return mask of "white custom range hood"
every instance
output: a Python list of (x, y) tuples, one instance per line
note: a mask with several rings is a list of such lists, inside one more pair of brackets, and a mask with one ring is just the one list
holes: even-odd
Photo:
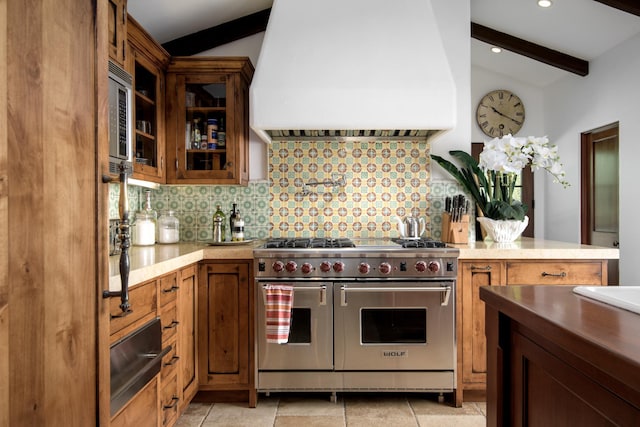
[(265, 36), (250, 91), (250, 121), (252, 129), (266, 142), (278, 139), (317, 139), (355, 137), (427, 139), (443, 131), (453, 129), (456, 121), (456, 101), (455, 86), (433, 11), (429, 0), (274, 0)]

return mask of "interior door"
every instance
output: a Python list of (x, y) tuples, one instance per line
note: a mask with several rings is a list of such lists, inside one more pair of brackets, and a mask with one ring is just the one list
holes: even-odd
[[(618, 150), (619, 128), (617, 122), (582, 134), (582, 210), (581, 215), (582, 243), (608, 247), (619, 247), (619, 159)], [(609, 284), (618, 284), (618, 264), (616, 259), (615, 262), (610, 261), (608, 270)]]

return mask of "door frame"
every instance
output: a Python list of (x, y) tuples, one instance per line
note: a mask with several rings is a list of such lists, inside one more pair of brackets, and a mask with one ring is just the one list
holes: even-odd
[(581, 221), (580, 225), (581, 235), (581, 244), (591, 244), (591, 237), (590, 233), (593, 220), (591, 208), (592, 196), (591, 190), (593, 177), (593, 152), (592, 135), (598, 133), (613, 129), (616, 129), (619, 139), (619, 122), (615, 122), (607, 125), (592, 129), (581, 133), (581, 178), (580, 182), (581, 204)]

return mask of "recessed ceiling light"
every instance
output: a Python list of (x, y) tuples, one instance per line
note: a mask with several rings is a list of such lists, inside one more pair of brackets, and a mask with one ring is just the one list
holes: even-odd
[(497, 47), (491, 47), (491, 52), (495, 53), (499, 53), (503, 50), (501, 48)]
[(546, 8), (550, 7), (552, 5), (552, 1), (550, 0), (538, 0), (537, 4), (541, 7)]

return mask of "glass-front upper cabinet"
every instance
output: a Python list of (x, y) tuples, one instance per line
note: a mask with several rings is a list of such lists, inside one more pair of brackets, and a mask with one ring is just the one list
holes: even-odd
[(165, 129), (164, 92), (164, 73), (169, 57), (168, 53), (153, 40), (148, 35), (135, 20), (129, 18), (128, 27), (128, 45), (130, 49), (129, 59), (134, 79), (134, 137), (133, 141), (134, 159), (134, 178), (161, 183), (165, 183)]
[(247, 58), (189, 58), (173, 58), (167, 73), (167, 130), (168, 154), (174, 155), (175, 164), (167, 169), (167, 181), (172, 183), (215, 184), (235, 184), (246, 185), (248, 181), (248, 149), (249, 137), (248, 114), (248, 88), (254, 70)]

